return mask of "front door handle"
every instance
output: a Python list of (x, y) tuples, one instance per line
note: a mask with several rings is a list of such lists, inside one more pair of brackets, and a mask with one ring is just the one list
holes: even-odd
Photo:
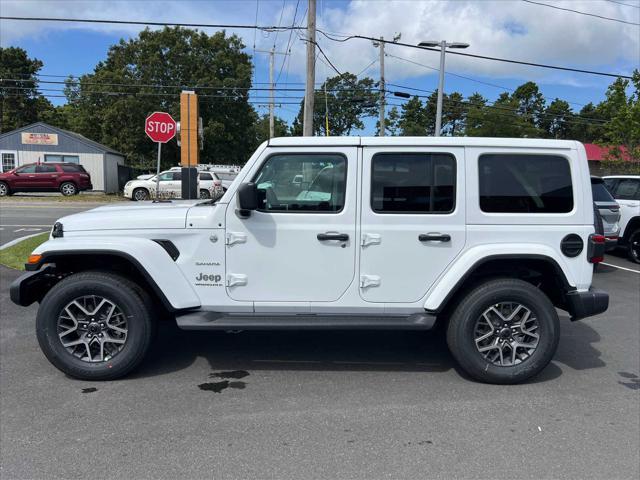
[(434, 241), (441, 242), (448, 242), (451, 240), (451, 236), (448, 234), (433, 233), (430, 233), (426, 234), (420, 234), (419, 237), (419, 241), (422, 242)]
[(349, 240), (349, 235), (344, 233), (340, 233), (329, 232), (325, 233), (318, 233), (316, 238), (320, 241), (329, 241), (333, 240), (345, 242)]

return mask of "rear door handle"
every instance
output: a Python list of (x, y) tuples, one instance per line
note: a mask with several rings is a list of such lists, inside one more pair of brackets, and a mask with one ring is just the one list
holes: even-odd
[(318, 233), (316, 238), (320, 241), (328, 241), (335, 240), (345, 242), (349, 240), (349, 235), (344, 233), (340, 233), (329, 232), (325, 233)]
[(444, 242), (448, 242), (451, 240), (451, 236), (448, 234), (433, 233), (430, 233), (426, 234), (420, 234), (418, 238), (420, 242), (427, 242), (431, 241)]

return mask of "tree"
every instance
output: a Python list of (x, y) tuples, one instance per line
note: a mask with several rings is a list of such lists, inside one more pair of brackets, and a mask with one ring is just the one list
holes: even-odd
[(633, 73), (632, 78), (633, 92), (627, 97), (626, 91), (630, 81), (618, 78), (607, 90), (604, 110), (611, 112), (611, 119), (607, 124), (605, 129), (606, 141), (611, 146), (609, 153), (614, 159), (623, 159), (626, 155), (617, 147), (621, 146), (625, 148), (628, 156), (635, 161), (640, 161), (640, 71), (636, 69)]
[[(257, 143), (259, 144), (269, 139), (269, 115), (264, 113), (257, 121), (255, 125)], [(289, 128), (286, 121), (274, 115), (274, 131), (275, 137), (281, 137), (289, 135)]]
[[(371, 91), (376, 83), (368, 76), (358, 80), (356, 75), (347, 72), (327, 79), (319, 89), (315, 90), (315, 105), (313, 118), (315, 135), (326, 135), (326, 116), (328, 107), (329, 134), (333, 136), (350, 135), (353, 130), (364, 129), (363, 119), (376, 114), (378, 110), (377, 105), (377, 94)], [(303, 101), (298, 114), (292, 125), (292, 135), (302, 135)]]
[[(190, 29), (166, 27), (160, 31), (143, 30), (137, 37), (110, 47), (106, 61), (98, 63), (93, 73), (68, 82), (69, 126), (75, 131), (125, 153), (130, 164), (142, 163), (155, 155), (156, 145), (145, 136), (143, 126), (145, 117), (153, 111), (166, 111), (179, 119), (179, 94), (183, 85), (193, 87), (199, 95), (199, 115), (203, 118), (204, 136), (204, 149), (201, 153), (201, 163), (244, 163), (256, 146), (255, 122), (258, 116), (248, 102), (248, 90), (251, 86), (251, 62), (239, 37), (221, 31), (210, 35)], [(179, 160), (179, 151), (176, 142), (170, 142), (162, 149), (164, 164), (176, 164)]]
[(465, 130), (465, 135), (470, 136), (480, 136), (483, 131), (484, 126), (486, 122), (485, 116), (487, 111), (486, 107), (487, 101), (480, 93), (476, 92), (467, 98), (466, 107)]
[[(385, 135), (392, 136), (398, 136), (400, 128), (398, 123), (400, 119), (400, 115), (398, 111), (397, 107), (394, 106), (387, 112), (385, 120)], [(378, 119), (376, 122), (376, 136), (380, 136), (380, 124)]]
[(3, 82), (0, 86), (0, 133), (13, 130), (46, 118), (54, 109), (51, 103), (44, 97), (39, 94), (36, 83), (37, 79), (36, 75), (43, 65), (40, 60), (28, 58), (26, 51), (20, 48), (12, 47), (4, 48), (0, 47), (0, 78)]
[(428, 122), (426, 109), (419, 97), (415, 96), (402, 105), (398, 126), (402, 136), (424, 136), (428, 134), (427, 129)]
[(530, 124), (533, 128), (538, 126), (545, 107), (545, 100), (536, 83), (530, 81), (516, 88), (511, 97), (517, 102), (517, 108), (518, 112), (525, 122)]
[(601, 103), (597, 106), (590, 102), (581, 109), (574, 117), (570, 132), (568, 134), (568, 138), (585, 143), (593, 143), (597, 141), (601, 141), (604, 137), (605, 133), (605, 124), (608, 119), (608, 113), (604, 112)]
[(463, 100), (463, 95), (457, 92), (454, 92), (445, 96), (443, 103), (443, 118), (442, 120), (443, 130), (446, 135), (453, 136), (459, 136), (463, 134), (464, 123), (466, 111), (466, 106)]
[(540, 122), (540, 127), (549, 138), (560, 139), (568, 139), (571, 131), (571, 122), (574, 116), (570, 106), (566, 101), (556, 98), (544, 111), (544, 116), (541, 117)]

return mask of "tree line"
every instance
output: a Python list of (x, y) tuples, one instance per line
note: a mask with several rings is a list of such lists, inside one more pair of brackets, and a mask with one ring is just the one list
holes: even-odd
[[(210, 35), (191, 29), (167, 27), (161, 30), (144, 30), (136, 37), (111, 46), (104, 61), (99, 62), (92, 73), (76, 77), (38, 76), (44, 64), (17, 47), (0, 48), (0, 131), (5, 132), (39, 121), (76, 132), (124, 153), (130, 166), (149, 168), (153, 164), (155, 145), (146, 137), (142, 126), (147, 115), (154, 111), (166, 111), (179, 118), (179, 92), (187, 85), (199, 94), (200, 115), (203, 119), (205, 149), (201, 153), (201, 163), (243, 163), (269, 134), (268, 115), (258, 115), (249, 96), (252, 86), (252, 62), (239, 37), (221, 31)], [(635, 70), (631, 81), (619, 78), (610, 85), (602, 102), (586, 104), (576, 111), (568, 101), (556, 98), (548, 102), (535, 82), (527, 82), (512, 91), (503, 93), (493, 102), (476, 92), (466, 98), (458, 92), (444, 94), (442, 135), (463, 136), (554, 138), (624, 147), (635, 160), (640, 159), (640, 72)], [(327, 79), (315, 92), (314, 131), (316, 135), (349, 135), (364, 128), (366, 118), (378, 117), (379, 84), (369, 76), (360, 78), (348, 72)], [(385, 135), (434, 135), (437, 92), (419, 92), (399, 106), (394, 104), (387, 112)], [(302, 100), (299, 113), (290, 126), (281, 118), (275, 118), (275, 136), (302, 135)], [(179, 150), (174, 141), (163, 147), (163, 164), (179, 163)], [(65, 104), (54, 106), (48, 98), (63, 97)], [(613, 158), (622, 156), (620, 150), (614, 147), (610, 151)], [(388, 100), (398, 100), (386, 91)]]

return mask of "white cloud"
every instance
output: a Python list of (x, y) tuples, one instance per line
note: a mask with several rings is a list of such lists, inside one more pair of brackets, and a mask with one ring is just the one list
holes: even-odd
[[(328, 31), (391, 38), (400, 31), (403, 42), (414, 44), (422, 40), (443, 39), (470, 43), (469, 53), (607, 71), (630, 70), (640, 64), (640, 28), (521, 2), (488, 0), (482, 1), (371, 1), (355, 0), (349, 3), (325, 2), (321, 0), (318, 4), (318, 28)], [(0, 7), (2, 15), (124, 19), (205, 23), (232, 23), (253, 24), (256, 4), (253, 0), (229, 2), (83, 1), (2, 0)], [(447, 70), (463, 74), (502, 77), (530, 78), (540, 81), (581, 82), (584, 77), (541, 69), (447, 55)], [(6, 45), (25, 36), (44, 36), (52, 30), (85, 29), (128, 35), (135, 34), (142, 26), (97, 25), (3, 21), (0, 27), (0, 43)], [(342, 71), (359, 72), (378, 56), (378, 51), (368, 41), (355, 39), (340, 43), (330, 41), (319, 34), (318, 41), (329, 58)], [(569, 2), (553, 2), (560, 6), (640, 23), (640, 9), (602, 1), (577, 0)], [(389, 57), (387, 61), (387, 78), (395, 81), (436, 72)], [(390, 45), (387, 52), (416, 62), (438, 67), (438, 54)], [(274, 25), (280, 20), (282, 3), (261, 1), (259, 5), (258, 23)], [(303, 73), (305, 63), (304, 44), (295, 33), (290, 64), (291, 73), (299, 76)], [(258, 48), (270, 48), (276, 35), (257, 32), (256, 43)], [(296, 1), (290, 0), (285, 3), (282, 25), (290, 25)], [(254, 41), (254, 31), (238, 30), (250, 52)], [(289, 34), (281, 31), (277, 38), (277, 49), (285, 49)], [(332, 74), (332, 70), (318, 63), (318, 79)], [(301, 0), (297, 15), (300, 20), (306, 8), (306, 0)], [(367, 74), (376, 76), (378, 66), (372, 66)]]

